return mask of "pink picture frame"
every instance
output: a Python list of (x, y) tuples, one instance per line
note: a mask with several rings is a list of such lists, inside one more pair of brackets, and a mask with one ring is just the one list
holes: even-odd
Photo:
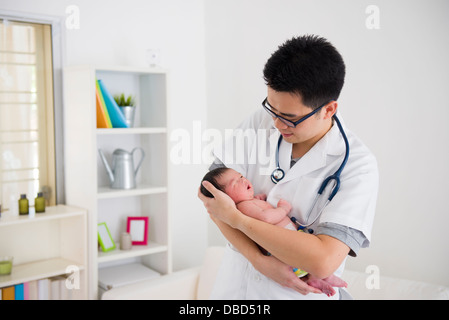
[(148, 243), (148, 227), (149, 217), (127, 217), (127, 232), (131, 235), (132, 245), (147, 245)]

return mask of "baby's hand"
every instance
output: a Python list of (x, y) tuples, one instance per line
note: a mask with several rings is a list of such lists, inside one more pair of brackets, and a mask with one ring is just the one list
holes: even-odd
[(290, 212), (292, 207), (291, 207), (290, 203), (283, 199), (280, 199), (277, 205), (278, 208), (284, 208), (282, 209), (286, 210), (287, 214)]
[(255, 195), (254, 198), (259, 200), (266, 201), (266, 197), (267, 198), (266, 194), (257, 194), (259, 195)]

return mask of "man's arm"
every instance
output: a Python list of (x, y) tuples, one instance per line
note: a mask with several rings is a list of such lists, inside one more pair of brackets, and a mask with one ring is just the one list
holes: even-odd
[(266, 256), (262, 254), (255, 242), (250, 239), (244, 234), (238, 230), (232, 228), (223, 222), (211, 216), (211, 218), (225, 237), (240, 253), (244, 255), (253, 266), (260, 272), (269, 278), (283, 286), (290, 288), (304, 295), (311, 293), (323, 293), (318, 289), (308, 285), (308, 284), (296, 276), (291, 267), (282, 262), (273, 256)]
[(349, 253), (349, 247), (341, 241), (326, 235), (319, 235), (317, 236), (302, 232), (298, 232), (277, 227), (249, 217), (242, 215), (235, 220), (232, 226), (241, 231), (254, 241), (260, 245), (277, 258), (289, 265), (297, 267), (307, 271), (320, 279), (326, 278), (335, 272)]
[(249, 217), (243, 214), (237, 209), (232, 201), (226, 194), (215, 188), (206, 181), (202, 183), (215, 197), (209, 200), (205, 199), (203, 201), (208, 211), (212, 216), (233, 228), (241, 231), (252, 240), (261, 246), (278, 259), (288, 265), (300, 268), (307, 271), (319, 278), (325, 278), (334, 273), (344, 260), (350, 250), (348, 246), (339, 240), (326, 235), (319, 235), (317, 236), (285, 229), (277, 227), (259, 220)]
[[(264, 256), (261, 252), (257, 244), (240, 231), (231, 227), (227, 224), (211, 215), (209, 215), (225, 237), (240, 253), (244, 255), (253, 266), (261, 273), (283, 286), (291, 288), (302, 294), (315, 293), (321, 293), (321, 291), (309, 285), (297, 277), (293, 272), (292, 267), (282, 262), (273, 256)], [(237, 210), (233, 201), (226, 194), (222, 192), (214, 194), (214, 198), (208, 198), (198, 191), (198, 196), (203, 202), (209, 213), (214, 204), (219, 201), (223, 205), (227, 206), (228, 210)]]

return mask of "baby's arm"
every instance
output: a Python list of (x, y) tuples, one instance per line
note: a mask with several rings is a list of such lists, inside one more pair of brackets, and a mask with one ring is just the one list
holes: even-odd
[(255, 197), (253, 198), (258, 199), (264, 201), (266, 201), (267, 196), (265, 195), (267, 194), (258, 194), (253, 196)]
[(251, 200), (249, 201), (244, 201), (238, 204), (237, 207), (240, 211), (246, 215), (259, 220), (275, 225), (279, 223), (285, 219), (290, 211), (291, 207), (289, 203), (284, 200), (279, 200), (277, 208), (272, 207), (269, 203), (258, 200)]

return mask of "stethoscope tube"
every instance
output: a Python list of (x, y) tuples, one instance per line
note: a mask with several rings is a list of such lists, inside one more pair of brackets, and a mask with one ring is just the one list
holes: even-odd
[(282, 136), (281, 134), (278, 140), (276, 155), (276, 168), (273, 172), (271, 176), (271, 178), (272, 182), (276, 184), (284, 178), (285, 174), (284, 170), (281, 169), (279, 163), (279, 153), (280, 147), (282, 140)]
[(326, 178), (323, 182), (318, 192), (321, 195), (324, 190), (329, 182), (333, 179), (335, 181), (335, 185), (327, 201), (331, 201), (334, 197), (338, 191), (340, 187), (340, 177), (341, 173), (346, 165), (347, 162), (349, 157), (349, 143), (347, 137), (343, 128), (340, 121), (337, 116), (334, 115), (333, 117), (336, 122), (339, 129), (342, 135), (345, 145), (345, 155), (343, 160), (340, 166), (334, 174)]
[[(313, 221), (310, 223), (303, 224), (299, 223), (297, 219), (292, 220), (302, 228), (307, 227), (311, 225), (321, 216), (322, 212), (329, 202), (334, 198), (338, 191), (340, 187), (340, 176), (342, 172), (348, 161), (350, 148), (349, 147), (349, 143), (345, 132), (340, 121), (336, 115), (332, 116), (335, 121), (343, 138), (345, 145), (345, 155), (343, 160), (340, 166), (334, 174), (326, 178), (321, 185), (315, 198), (312, 206), (307, 216), (307, 220), (308, 220), (318, 200), (319, 196), (321, 196), (327, 186), (332, 179), (335, 183), (331, 192), (325, 204)], [(282, 135), (280, 135), (278, 142), (276, 154), (276, 168), (273, 172), (271, 176), (272, 182), (276, 184), (280, 181), (285, 177), (285, 172), (280, 168), (279, 159), (279, 153), (280, 147), (282, 140)]]

